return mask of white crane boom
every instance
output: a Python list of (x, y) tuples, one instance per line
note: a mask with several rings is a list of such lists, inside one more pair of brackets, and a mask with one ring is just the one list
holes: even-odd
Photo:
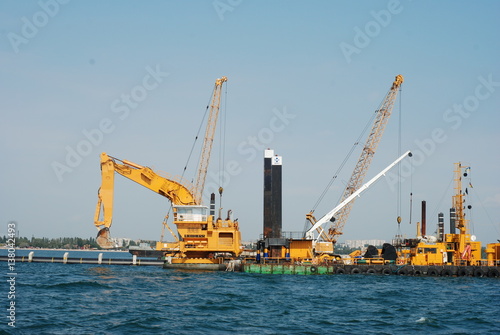
[(393, 167), (403, 159), (407, 156), (412, 156), (411, 152), (409, 150), (392, 163), (383, 170), (369, 181), (363, 185), (355, 192), (351, 195), (329, 212), (320, 219), (307, 231), (306, 236), (311, 236), (312, 232), (321, 226), (328, 221), (339, 211), (357, 196), (360, 196), (363, 191), (364, 191), (380, 178), (384, 175)]

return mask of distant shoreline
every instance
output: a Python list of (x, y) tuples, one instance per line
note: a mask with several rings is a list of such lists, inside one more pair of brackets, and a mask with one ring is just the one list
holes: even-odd
[[(128, 250), (109, 250), (89, 249), (67, 249), (47, 248), (20, 248), (16, 247), (15, 250), (45, 250), (64, 251), (75, 251), (94, 252), (127, 252), (128, 254)], [(0, 249), (9, 249), (9, 247), (4, 246), (0, 246)]]

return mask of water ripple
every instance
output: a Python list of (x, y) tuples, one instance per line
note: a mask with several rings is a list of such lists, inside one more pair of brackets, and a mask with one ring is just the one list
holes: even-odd
[(343, 334), (466, 334), (496, 333), (499, 328), (500, 293), (498, 289), (499, 279), (485, 278), (441, 278), (382, 276), (314, 276), (268, 275), (218, 272), (189, 272), (165, 270), (155, 267), (75, 265), (25, 263), (18, 265), (16, 301), (16, 329), (18, 334), (112, 334), (135, 333), (162, 334), (324, 334), (328, 333)]

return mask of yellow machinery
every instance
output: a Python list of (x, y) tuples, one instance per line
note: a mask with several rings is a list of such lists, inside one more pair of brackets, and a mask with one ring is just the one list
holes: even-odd
[[(98, 194), (98, 200), (94, 222), (99, 231), (97, 241), (102, 248), (113, 248), (114, 244), (108, 233), (112, 223), (114, 183), (114, 176), (115, 172), (167, 198), (171, 201), (173, 209), (173, 222), (177, 227), (177, 236), (171, 231), (177, 242), (171, 243), (157, 242), (157, 250), (163, 250), (167, 256), (175, 256), (173, 261), (185, 262), (196, 258), (196, 263), (207, 263), (218, 262), (217, 256), (238, 256), (241, 252), (240, 246), (241, 236), (237, 222), (231, 221), (229, 210), (227, 218), (215, 217), (215, 200), (212, 196), (210, 213), (208, 207), (201, 205), (203, 191), (217, 119), (220, 103), (220, 95), (222, 84), (227, 80), (226, 76), (216, 81), (205, 138), (199, 165), (196, 186), (192, 186), (183, 180), (177, 181), (167, 176), (161, 176), (149, 168), (134, 163), (109, 156), (105, 153), (101, 153), (101, 166), (102, 182)], [(169, 228), (165, 221), (165, 226)]]
[[(410, 249), (402, 250), (402, 263), (409, 263), (415, 265), (465, 265), (476, 266), (481, 265), (481, 242), (475, 241), (475, 236), (470, 234), (468, 224), (464, 211), (465, 207), (464, 192), (462, 189), (462, 176), (467, 176), (466, 172), (470, 167), (462, 166), (461, 163), (455, 163), (454, 179), (455, 187), (455, 194), (452, 199), (452, 207), (455, 211), (455, 228), (458, 229), (458, 233), (445, 234), (443, 238), (421, 236), (418, 243), (413, 243)], [(489, 249), (494, 250), (494, 245), (488, 245)], [(418, 230), (417, 236), (421, 235)], [(494, 259), (493, 252), (491, 258)]]
[(500, 243), (493, 243), (487, 245), (486, 253), (487, 255), (487, 265), (490, 266), (500, 266)]
[[(362, 184), (382, 136), (392, 111), (397, 95), (398, 91), (404, 80), (403, 75), (397, 75), (390, 89), (376, 113), (377, 113), (370, 132), (364, 146), (360, 157), (355, 167), (341, 199), (340, 203), (342, 203), (360, 188)], [(336, 216), (331, 218), (332, 223), (327, 232), (317, 229), (322, 241), (318, 241), (316, 246), (329, 251), (333, 254), (334, 246), (337, 241), (338, 236), (343, 233), (343, 228), (347, 220), (354, 202), (353, 198), (334, 215)], [(313, 214), (313, 210), (306, 215), (306, 219), (315, 227), (317, 221)]]

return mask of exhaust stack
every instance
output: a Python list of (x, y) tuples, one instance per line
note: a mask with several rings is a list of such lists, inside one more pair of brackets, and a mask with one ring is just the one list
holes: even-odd
[(421, 204), (421, 232), (422, 232), (421, 236), (424, 237), (426, 236), (426, 202), (424, 199)]
[(210, 216), (212, 216), (215, 220), (215, 193), (211, 193), (210, 202)]
[(444, 240), (444, 215), (443, 213), (439, 213), (438, 216), (438, 241), (443, 242)]
[(456, 212), (455, 208), (450, 208), (450, 234), (456, 234)]

